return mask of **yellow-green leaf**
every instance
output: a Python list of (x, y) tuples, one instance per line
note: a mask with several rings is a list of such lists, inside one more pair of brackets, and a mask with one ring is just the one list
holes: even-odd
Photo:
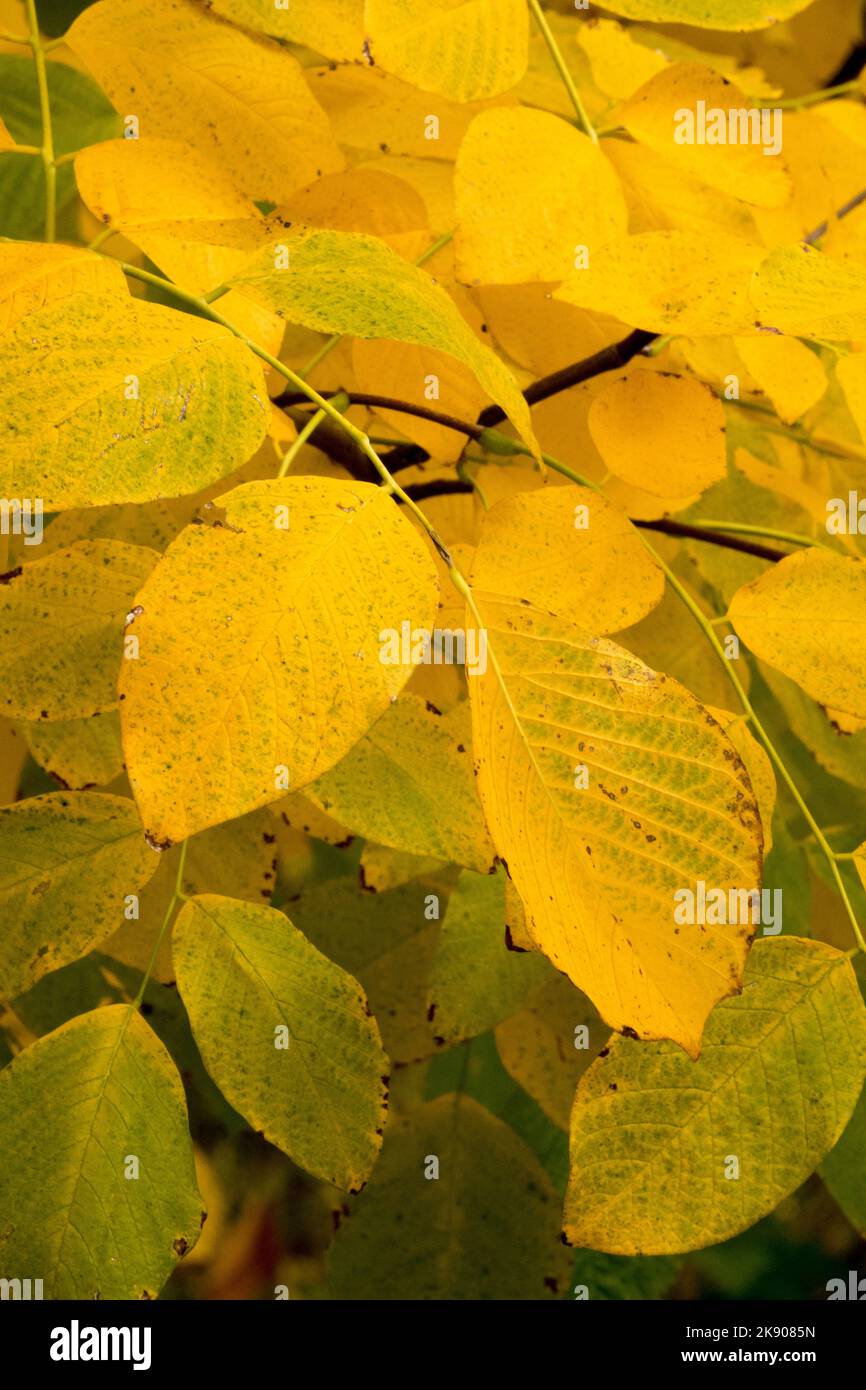
[(614, 1039), (606, 1056), (597, 1060), (579, 1083), (571, 1123), (571, 1166), (564, 1218), (565, 1233), (571, 1243), (619, 1254), (661, 1254), (688, 1251), (726, 1240), (767, 1214), (806, 1179), (839, 1138), (852, 1113), (866, 1073), (866, 1014), (849, 960), (825, 943), (791, 937), (759, 942), (751, 955), (743, 993), (719, 1005), (708, 1022), (700, 1061), (694, 1062), (670, 1044), (639, 1045), (627, 1039)]
[(862, 1237), (866, 1238), (866, 1194), (863, 1182), (863, 1158), (866, 1151), (866, 1089), (864, 1089), (845, 1129), (835, 1146), (823, 1161), (819, 1171), (824, 1182), (853, 1227)]
[(364, 21), (372, 61), (412, 85), (457, 101), (468, 101), (493, 96), (516, 85), (524, 75), (528, 60), (529, 16), (525, 0), (365, 0)]
[(115, 705), (117, 676), (124, 656), (124, 622), (136, 594), (159, 558), (156, 551), (118, 541), (87, 540), (28, 564), (0, 586), (0, 695), (6, 714), (23, 719), (72, 720), (104, 712)]
[[(33, 1275), (43, 1281), (45, 1298), (89, 1301), (154, 1299), (180, 1257), (196, 1243), (205, 1212), (196, 1183), (183, 1086), (169, 1053), (134, 1008), (115, 1004), (76, 1017), (27, 1048), (0, 1073), (0, 1145), (4, 1154), (4, 1180), (0, 1209), (0, 1265), (5, 1275)], [(131, 1157), (138, 1161), (135, 1181), (128, 1176)]]
[(469, 681), (480, 792), (492, 837), (526, 908), (528, 932), (538, 947), (588, 995), (611, 1027), (647, 1038), (671, 1038), (697, 1056), (704, 1021), (715, 1003), (738, 988), (754, 927), (732, 923), (689, 929), (676, 925), (674, 894), (701, 881), (714, 887), (752, 889), (760, 885), (761, 828), (748, 777), (736, 750), (706, 710), (675, 680), (655, 673), (621, 648), (578, 627), (512, 600), (476, 595), (491, 654), (486, 675)]
[(215, 158), (242, 192), (255, 199), (276, 201), (320, 175), (344, 167), (325, 115), (312, 94), (297, 60), (277, 43), (252, 36), (209, 15), (206, 8), (188, 0), (101, 0), (80, 13), (65, 37), (76, 56), (85, 63), (121, 116), (136, 115), (142, 135), (185, 141)]
[(807, 7), (811, 0), (611, 0), (604, 8), (630, 19), (688, 25), (704, 28), (724, 30), (749, 31), (768, 27), (799, 13)]
[[(539, 1300), (556, 1296), (568, 1273), (568, 1260), (557, 1239), (558, 1200), (542, 1167), (515, 1132), (467, 1096), (454, 1094), (441, 1097), (392, 1122), (371, 1182), (340, 1227), (328, 1252), (330, 1297), (342, 1300)], [(431, 1158), (436, 1160), (437, 1178), (432, 1178)]]
[(520, 1009), (552, 974), (549, 964), (541, 955), (508, 949), (505, 921), (505, 875), (501, 870), (496, 874), (481, 875), (464, 871), (451, 894), (441, 928), (429, 984), (430, 1016), (436, 1036), (450, 1043), (481, 1034)]
[(764, 258), (754, 271), (750, 292), (756, 322), (761, 328), (800, 337), (847, 340), (866, 336), (866, 268), (856, 261), (833, 258), (806, 244), (777, 247)]
[(733, 597), (728, 614), (742, 641), (762, 659), (798, 683), (815, 701), (856, 717), (866, 717), (866, 561), (835, 555), (824, 549), (812, 548), (795, 553), (767, 569), (758, 580), (741, 588)]
[(212, 0), (211, 8), (217, 13), (250, 29), (305, 46), (330, 58), (342, 61), (362, 61), (365, 35), (364, 16), (364, 0), (309, 0), (300, 4), (292, 0), (278, 8), (272, 0)]
[(173, 948), (178, 984), (205, 1066), (230, 1103), (267, 1139), (316, 1176), (349, 1190), (360, 1190), (377, 1159), (386, 1109), (388, 1060), (382, 1049), (379, 1032), (358, 982), (319, 953), (281, 912), (210, 894), (190, 899), (175, 923)]
[(7, 496), (41, 498), (46, 511), (178, 496), (201, 489), (248, 460), (265, 437), (269, 416), (262, 370), (248, 349), (223, 327), (158, 305), (115, 295), (77, 293), (26, 316), (0, 338), (0, 390), (5, 406), (0, 428), (0, 490)]
[[(434, 1030), (428, 1017), (428, 988), (430, 971), (455, 872), (438, 864), (436, 876), (416, 877), (383, 891), (372, 889), (365, 876), (362, 886), (356, 878), (345, 876), (301, 893), (290, 905), (294, 922), (317, 949), (357, 979), (364, 990), (379, 1027), (387, 1054), (394, 1064), (407, 1064), (429, 1056), (435, 1049)], [(416, 859), (416, 867), (426, 861)]]
[(24, 992), (42, 976), (82, 956), (110, 934), (123, 919), (127, 899), (143, 888), (158, 867), (158, 856), (146, 845), (135, 806), (129, 799), (90, 792), (52, 792), (0, 809), (0, 992), (8, 998)]
[(419, 697), (405, 693), (336, 766), (306, 789), (306, 796), (353, 832), (380, 844), (445, 861), (453, 861), (481, 872), (490, 868), (495, 857), (476, 790), (472, 762), (470, 713), (466, 701), (442, 715)]
[(567, 1131), (577, 1082), (607, 1040), (609, 1032), (589, 1000), (562, 975), (555, 974), (524, 1007), (498, 1025), (495, 1034), (497, 1050), (504, 1066), (512, 1077), (537, 1103), (554, 1124)]
[(408, 263), (377, 237), (325, 230), (294, 234), (263, 249), (251, 258), (243, 271), (232, 278), (231, 284), (258, 303), (274, 309), (288, 320), (325, 333), (347, 333), (363, 338), (396, 340), (443, 351), (469, 366), (488, 395), (503, 407), (527, 444), (535, 445), (528, 408), (509, 369), (485, 344), (480, 343), (445, 290), (427, 272)]
[[(274, 888), (276, 872), (276, 845), (272, 821), (268, 809), (260, 809), (232, 822), (210, 828), (190, 838), (187, 844), (182, 873), (178, 881), (182, 850), (179, 845), (159, 855), (157, 870), (138, 896), (137, 915), (125, 912), (123, 922), (101, 945), (101, 952), (143, 973), (150, 966), (152, 979), (164, 984), (175, 982), (170, 933), (161, 933), (177, 882), (187, 898), (206, 891), (261, 905), (269, 901)], [(155, 946), (158, 954), (151, 959)]]
[(171, 545), (136, 598), (137, 615), (127, 631), (139, 637), (139, 658), (123, 663), (120, 680), (124, 748), (131, 784), (150, 838), (172, 842), (267, 803), (310, 782), (338, 761), (385, 711), (411, 674), (412, 664), (382, 662), (381, 632), (428, 627), (436, 610), (437, 584), (433, 562), (417, 532), (384, 490), (367, 484), (302, 477), (243, 485), (217, 500), (223, 524), (188, 527)]
[(627, 210), (617, 174), (596, 143), (559, 116), (520, 107), (498, 107), (476, 116), (461, 144), (454, 175), (457, 216), (456, 251), (458, 276), (467, 284), (518, 284), (533, 281), (561, 281), (573, 270), (581, 249), (591, 255), (607, 242), (627, 231)]
[(31, 723), (23, 727), (31, 754), (38, 763), (63, 786), (72, 789), (83, 789), (94, 786), (106, 786), (123, 772), (123, 761), (119, 717), (115, 710), (96, 717), (60, 721)]

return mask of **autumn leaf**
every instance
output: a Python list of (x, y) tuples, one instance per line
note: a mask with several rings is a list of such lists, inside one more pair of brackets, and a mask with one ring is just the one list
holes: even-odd
[(171, 842), (279, 798), (285, 791), (304, 786), (339, 760), (386, 709), (411, 674), (411, 665), (380, 661), (382, 631), (424, 626), (432, 618), (436, 597), (436, 574), (423, 544), (386, 495), (369, 485), (302, 478), (244, 485), (216, 501), (225, 518), (216, 526), (189, 526), (171, 546), (135, 599), (136, 616), (128, 631), (139, 639), (139, 659), (124, 663), (119, 686), (125, 756), (131, 782), (148, 835), (154, 842)]
[[(700, 1060), (694, 1064), (670, 1044), (641, 1045), (616, 1038), (578, 1084), (571, 1124), (571, 1176), (564, 1217), (568, 1241), (621, 1253), (670, 1253), (698, 1248), (725, 1239), (755, 1222), (798, 1186), (835, 1144), (851, 1115), (866, 1073), (866, 1013), (848, 960), (824, 943), (791, 938), (757, 944), (751, 956), (743, 994), (720, 1005), (712, 1014)], [(725, 1181), (726, 1165), (736, 1181)]]
[(728, 887), (756, 887), (760, 881), (761, 829), (751, 787), (743, 764), (714, 720), (677, 682), (656, 674), (616, 645), (515, 601), (477, 595), (476, 604), (487, 633), (491, 659), (487, 673), (470, 682), (480, 792), (493, 837), (526, 908), (529, 932), (538, 947), (588, 995), (611, 1027), (646, 1038), (671, 1037), (696, 1057), (705, 1018), (716, 1003), (738, 988), (752, 932), (732, 923), (686, 935), (674, 920), (675, 893), (699, 880)]
[(381, 1143), (387, 1092), (387, 1059), (358, 983), (315, 950), (285, 916), (270, 909), (207, 894), (190, 900), (178, 917), (173, 948), (179, 987), (206, 1065), (225, 1094), (255, 1128), (315, 1174), (345, 1189), (357, 1190), (365, 1183)]
[(135, 1010), (119, 1004), (81, 1015), (34, 1043), (0, 1073), (0, 1139), (5, 1153), (21, 1157), (20, 1174), (4, 1184), (0, 1252), (4, 1269), (39, 1267), (46, 1295), (58, 1299), (121, 1299), (154, 1298), (181, 1254), (195, 1245), (204, 1213), (195, 1179), (183, 1087), (167, 1050)]

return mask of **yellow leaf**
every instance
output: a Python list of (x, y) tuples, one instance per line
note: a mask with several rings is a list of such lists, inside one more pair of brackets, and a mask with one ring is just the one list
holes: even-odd
[(579, 253), (591, 254), (627, 229), (626, 205), (614, 169), (590, 138), (556, 115), (524, 108), (498, 108), (476, 116), (463, 141), (454, 171), (457, 215), (456, 252), (458, 275), (465, 283), (504, 284), (562, 280), (575, 267)]
[(593, 22), (580, 24), (579, 42), (589, 58), (593, 79), (600, 90), (610, 97), (620, 100), (629, 97), (648, 80), (667, 67), (668, 60), (660, 49), (654, 49), (636, 41), (629, 31), (616, 21), (598, 19)]
[(397, 695), (412, 671), (409, 664), (382, 662), (381, 631), (429, 626), (436, 608), (436, 576), (426, 547), (390, 497), (372, 485), (302, 477), (245, 485), (217, 500), (225, 515), (220, 526), (191, 526), (172, 544), (137, 597), (139, 613), (129, 630), (140, 638), (139, 660), (124, 662), (120, 684), (124, 749), (131, 783), (148, 833), (155, 842), (174, 841), (273, 801), (313, 780), (345, 755)]
[(330, 58), (342, 61), (362, 61), (365, 33), (363, 0), (288, 0), (284, 7), (277, 7), (272, 0), (210, 0), (213, 10), (246, 28), (305, 46)]
[[(100, 223), (117, 229), (137, 245), (164, 274), (188, 292), (202, 295), (224, 283), (244, 262), (249, 253), (269, 238), (268, 227), (252, 200), (239, 192), (225, 170), (182, 141), (143, 137), (137, 140), (119, 139), (89, 147), (76, 156), (75, 171), (81, 198)], [(281, 320), (234, 292), (220, 297), (220, 314), (272, 353), (278, 353), (284, 332)]]
[[(358, 340), (353, 345), (352, 358), (359, 390), (432, 409), (466, 421), (475, 421), (488, 400), (473, 372), (454, 357), (430, 348), (384, 340)], [(422, 447), (439, 462), (455, 462), (466, 448), (466, 435), (407, 413), (377, 408), (376, 412), (393, 427)]]
[(775, 774), (768, 754), (752, 733), (744, 716), (733, 714), (727, 710), (707, 705), (708, 711), (725, 732), (741, 756), (748, 773), (758, 806), (763, 832), (763, 849), (765, 858), (772, 850), (772, 826), (777, 791)]
[(12, 721), (0, 717), (0, 806), (4, 806), (18, 799), (21, 772), (27, 759), (27, 743)]
[(365, 24), (372, 61), (414, 86), (461, 102), (497, 95), (516, 85), (527, 69), (529, 16), (525, 0), (365, 0)]
[[(712, 187), (760, 207), (779, 207), (790, 198), (791, 183), (780, 160), (783, 115), (747, 105), (746, 98), (736, 86), (709, 68), (696, 64), (673, 64), (655, 75), (619, 107), (618, 118), (635, 138), (671, 162), (679, 170)], [(702, 115), (706, 117), (706, 130), (701, 125)]]
[(752, 280), (750, 296), (759, 326), (795, 336), (830, 339), (853, 339), (866, 337), (866, 267), (826, 255), (804, 244), (795, 246), (783, 246), (771, 251), (755, 270)]
[(4, 397), (3, 450), (0, 459), (0, 490), (6, 497), (40, 497), (47, 511), (117, 502), (141, 502), (193, 492), (221, 478), (250, 457), (264, 438), (269, 416), (261, 366), (245, 346), (222, 326), (127, 296), (79, 292), (26, 316), (0, 338), (0, 393)]
[[(460, 144), (470, 123), (478, 112), (511, 101), (509, 97), (462, 104), (437, 94), (433, 113), (429, 95), (376, 67), (361, 65), (332, 66), (308, 69), (307, 74), (316, 97), (328, 115), (334, 135), (341, 148), (356, 159), (372, 156), (405, 156), (425, 164), (456, 160)], [(453, 172), (445, 167), (449, 185)], [(441, 230), (448, 230), (453, 224), (452, 218)], [(435, 115), (436, 124), (430, 123), (430, 115)]]
[(136, 114), (143, 135), (186, 141), (215, 159), (241, 191), (254, 199), (279, 201), (320, 174), (344, 167), (325, 116), (308, 87), (298, 61), (285, 49), (268, 40), (255, 38), (214, 18), (191, 0), (100, 0), (80, 14), (66, 35), (66, 41), (95, 77), (120, 115)]
[(797, 339), (768, 335), (736, 339), (737, 351), (761, 390), (768, 396), (776, 412), (783, 421), (791, 424), (820, 400), (827, 388), (827, 376), (820, 357)]
[(643, 233), (614, 241), (590, 257), (588, 268), (574, 271), (554, 296), (579, 307), (611, 315), (628, 324), (658, 333), (676, 333), (698, 336), (748, 332), (753, 327), (754, 311), (749, 301), (750, 276), (761, 259), (761, 249), (727, 235), (710, 238), (699, 232), (666, 230)]
[(750, 958), (743, 993), (720, 1004), (708, 1022), (702, 1056), (694, 1063), (669, 1044), (638, 1045), (627, 1039), (614, 1039), (605, 1055), (594, 1062), (578, 1085), (571, 1121), (570, 1179), (565, 1201), (564, 1230), (570, 1243), (623, 1255), (675, 1253), (702, 1248), (730, 1238), (768, 1213), (805, 1181), (839, 1138), (854, 1108), (866, 1073), (866, 1016), (851, 964), (845, 956), (824, 943), (791, 937), (757, 943)]
[(493, 840), (524, 903), (529, 933), (541, 950), (591, 999), (610, 1026), (646, 1038), (672, 1038), (696, 1057), (704, 1021), (715, 1003), (739, 987), (753, 927), (733, 923), (685, 929), (674, 921), (675, 894), (702, 881), (715, 887), (752, 889), (760, 884), (761, 828), (747, 773), (732, 744), (700, 704), (673, 679), (655, 674), (619, 646), (517, 602), (477, 595), (489, 649), (488, 674), (469, 681), (480, 792)]
[(155, 551), (117, 541), (89, 540), (28, 564), (0, 587), (0, 694), (6, 713), (24, 719), (66, 720), (93, 716), (114, 706), (117, 674), (123, 657), (123, 624), (135, 596), (159, 557)]
[(487, 513), (472, 568), (472, 583), (479, 589), (516, 599), (526, 599), (536, 606), (573, 620), (589, 631), (605, 635), (639, 621), (660, 602), (664, 591), (664, 577), (626, 516), (598, 494), (585, 488), (548, 487), (502, 500)]
[(282, 219), (331, 230), (366, 233), (380, 238), (406, 259), (415, 261), (427, 248), (431, 240), (424, 200), (409, 183), (394, 174), (374, 169), (362, 168), (324, 176), (291, 196), (276, 212), (273, 220)]
[(626, 482), (659, 496), (684, 495), (703, 491), (726, 475), (725, 423), (723, 405), (710, 389), (693, 378), (668, 373), (639, 370), (609, 381), (593, 399), (588, 420), (591, 436), (610, 471)]
[(1, 117), (0, 119), (0, 151), (14, 149), (16, 142)]
[(866, 441), (866, 353), (852, 353), (837, 359), (836, 368), (836, 376), (844, 394), (845, 400), (862, 440)]
[(728, 614), (742, 641), (764, 661), (797, 682), (812, 699), (859, 719), (866, 716), (866, 562), (812, 547), (793, 554), (769, 568), (758, 580), (738, 590), (731, 603)]
[(0, 243), (0, 333), (7, 331), (21, 319), (48, 304), (79, 292), (128, 296), (126, 281), (120, 267), (113, 261), (85, 250), (63, 245), (20, 242)]
[(480, 343), (446, 291), (428, 273), (408, 263), (375, 237), (330, 231), (315, 231), (287, 237), (286, 241), (261, 249), (230, 282), (257, 302), (273, 308), (289, 320), (325, 333), (347, 333), (363, 338), (396, 340), (445, 352), (470, 368), (488, 395), (500, 404), (530, 447), (536, 449), (528, 408), (508, 367), (485, 345)]
[(668, 229), (716, 236), (723, 234), (747, 241), (759, 242), (753, 209), (732, 196), (731, 190), (722, 191), (714, 189), (690, 176), (648, 146), (622, 140), (611, 140), (607, 151), (609, 159), (619, 175), (629, 208), (630, 230), (633, 234)]
[(591, 314), (549, 297), (549, 287), (542, 282), (528, 285), (484, 286), (477, 291), (486, 327), (505, 355), (537, 377), (549, 374), (567, 362), (577, 361), (598, 351), (622, 338), (622, 326), (616, 321)]

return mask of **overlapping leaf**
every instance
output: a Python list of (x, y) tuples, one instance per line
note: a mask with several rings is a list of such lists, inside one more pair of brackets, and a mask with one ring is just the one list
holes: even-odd
[(866, 1073), (866, 1014), (849, 961), (843, 954), (820, 942), (785, 938), (758, 943), (752, 953), (742, 994), (717, 1006), (707, 1027), (701, 1059), (694, 1063), (669, 1043), (642, 1045), (618, 1038), (579, 1082), (571, 1123), (571, 1173), (565, 1208), (565, 1232), (571, 1243), (619, 1253), (669, 1253), (695, 1249), (727, 1239), (771, 1211), (810, 1174), (839, 1138), (853, 1111)]
[(310, 1171), (344, 1189), (357, 1190), (363, 1186), (379, 1151), (386, 1104), (387, 1058), (361, 988), (354, 979), (319, 953), (281, 912), (212, 895), (190, 899), (175, 924), (173, 950), (179, 987), (206, 1067), (228, 1099), (256, 1129)]
[(220, 525), (188, 527), (170, 547), (136, 598), (137, 614), (128, 631), (139, 638), (139, 659), (123, 663), (120, 682), (124, 748), (131, 782), (147, 832), (156, 842), (173, 841), (251, 810), (309, 782), (339, 760), (389, 706), (411, 673), (411, 664), (383, 662), (380, 633), (429, 625), (435, 609), (437, 586), (432, 560), (417, 534), (384, 491), (367, 484), (301, 477), (273, 482), (245, 484), (218, 500)]
[(0, 989), (6, 998), (22, 993), (45, 974), (81, 956), (105, 938), (121, 923), (128, 896), (136, 894), (148, 881), (158, 866), (158, 856), (146, 845), (134, 804), (129, 799), (89, 792), (58, 792), (30, 798), (0, 810)]
[(736, 750), (706, 710), (676, 681), (655, 673), (617, 646), (517, 601), (476, 595), (490, 650), (489, 673), (470, 682), (479, 788), (493, 838), (526, 907), (528, 929), (537, 946), (589, 996), (609, 1025), (644, 1038), (671, 1037), (696, 1056), (704, 1022), (713, 1005), (739, 987), (753, 927), (735, 924), (681, 927), (674, 920), (675, 893), (702, 880), (714, 887), (752, 889), (760, 885), (761, 827), (748, 776)]
[(182, 1081), (167, 1051), (136, 1010), (122, 1004), (83, 1013), (32, 1045), (0, 1072), (0, 1143), (6, 1156), (15, 1155), (15, 1166), (6, 1171), (0, 1203), (0, 1264), (5, 1274), (34, 1270), (48, 1299), (154, 1299), (180, 1257), (196, 1243), (204, 1215), (196, 1182)]

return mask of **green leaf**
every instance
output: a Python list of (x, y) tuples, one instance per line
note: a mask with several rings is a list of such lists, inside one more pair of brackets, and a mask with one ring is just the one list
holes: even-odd
[(321, 332), (348, 334), (367, 339), (387, 339), (437, 349), (457, 359), (473, 371), (484, 391), (504, 409), (524, 441), (537, 451), (528, 408), (509, 369), (488, 347), (480, 343), (448, 294), (428, 273), (409, 263), (377, 237), (326, 230), (294, 233), (256, 253), (229, 284), (290, 321)]
[(348, 1190), (361, 1190), (377, 1158), (386, 1109), (388, 1059), (382, 1049), (379, 1032), (358, 982), (316, 950), (282, 912), (209, 894), (188, 901), (174, 927), (174, 956), (178, 983), (205, 1066), (230, 1103), (269, 1140), (313, 1174)]
[[(56, 1299), (136, 1299), (156, 1296), (179, 1257), (196, 1243), (204, 1213), (197, 1187), (182, 1082), (166, 1050), (135, 1010), (118, 1004), (79, 1016), (29, 1047), (0, 1073), (0, 1142), (6, 1167), (0, 1210), (0, 1266), (5, 1277), (32, 1277), (44, 1280), (44, 1297)], [(132, 1158), (138, 1161), (138, 1177), (129, 1177)]]
[[(56, 155), (60, 156), (123, 133), (121, 120), (94, 82), (86, 74), (54, 60), (46, 65)], [(14, 154), (0, 154), (0, 234), (20, 239), (43, 235), (45, 218), (45, 192), (43, 164), (39, 158)], [(36, 72), (32, 55), (20, 56), (4, 53), (0, 55), (0, 114), (17, 143), (40, 146), (42, 141), (40, 108)], [(76, 185), (71, 163), (57, 169), (57, 210), (62, 214), (76, 199)]]
[(111, 933), (123, 919), (125, 899), (141, 890), (158, 867), (159, 856), (147, 846), (134, 802), (125, 798), (88, 792), (54, 792), (0, 809), (0, 988), (7, 997), (23, 992), (45, 974), (83, 955)]
[(95, 540), (82, 542), (26, 565), (0, 588), (0, 686), (5, 714), (24, 719), (71, 720), (87, 718), (115, 707), (117, 678), (124, 652), (123, 643), (124, 622), (137, 593), (159, 558), (156, 551), (118, 541)]
[[(558, 1203), (552, 1187), (538, 1161), (510, 1129), (468, 1097), (451, 1094), (432, 1101), (390, 1125), (383, 1151), (368, 1187), (338, 1231), (328, 1255), (330, 1294), (334, 1299), (417, 1300), (536, 1300), (553, 1297), (565, 1286), (569, 1261), (557, 1241)], [(427, 1177), (434, 1158), (438, 1163), (438, 1177)]]
[(304, 790), (307, 797), (355, 833), (378, 844), (445, 861), (452, 861), (482, 872), (492, 867), (495, 856), (476, 789), (472, 764), (470, 712), (465, 700), (443, 715), (418, 696), (405, 693), (336, 766)]
[(548, 961), (538, 954), (509, 950), (506, 942), (505, 873), (501, 871), (491, 876), (464, 871), (450, 897), (440, 934), (429, 983), (430, 1015), (436, 1035), (452, 1043), (483, 1033), (526, 1005), (530, 997), (554, 974)]
[(866, 1089), (864, 1089), (845, 1129), (835, 1146), (824, 1160), (819, 1170), (824, 1182), (849, 1221), (862, 1237), (866, 1238), (866, 1189), (864, 1185), (864, 1157), (866, 1153)]
[(385, 891), (363, 892), (353, 876), (304, 892), (290, 904), (294, 922), (319, 950), (359, 980), (379, 1025), (387, 1054), (394, 1063), (409, 1063), (429, 1056), (436, 1046), (428, 1014), (428, 983), (440, 930), (439, 915), (445, 911), (453, 870), (445, 869), (435, 878), (417, 878)]
[(46, 511), (127, 502), (141, 502), (193, 492), (225, 476), (252, 455), (266, 434), (269, 412), (261, 369), (250, 351), (221, 326), (131, 297), (76, 294), (23, 318), (0, 339), (0, 390), (5, 406), (0, 429), (0, 490), (5, 496), (40, 497)]
[(751, 953), (743, 993), (718, 1005), (707, 1024), (700, 1061), (693, 1062), (671, 1043), (639, 1044), (627, 1039), (614, 1039), (606, 1055), (595, 1062), (578, 1085), (571, 1125), (571, 1168), (563, 1219), (569, 1242), (620, 1254), (669, 1254), (698, 1249), (737, 1234), (768, 1213), (803, 1182), (835, 1144), (852, 1113), (866, 1073), (866, 1014), (849, 960), (827, 944), (795, 938), (758, 941)]

